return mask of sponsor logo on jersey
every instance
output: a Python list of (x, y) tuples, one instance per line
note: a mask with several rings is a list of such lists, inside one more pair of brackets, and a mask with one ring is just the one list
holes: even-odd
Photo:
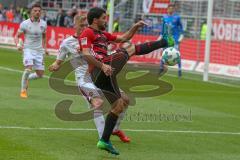
[(81, 45), (87, 45), (87, 37), (83, 37), (85, 38), (81, 38)]

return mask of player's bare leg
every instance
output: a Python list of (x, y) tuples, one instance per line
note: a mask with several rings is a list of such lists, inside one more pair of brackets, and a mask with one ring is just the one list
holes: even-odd
[(101, 108), (103, 104), (104, 100), (103, 102), (102, 98), (98, 97), (95, 97), (91, 99), (91, 104), (94, 109), (94, 122), (98, 132), (99, 138), (103, 137), (102, 136), (105, 124), (105, 120), (103, 114), (103, 112)]
[(124, 100), (121, 98), (120, 98), (114, 102), (113, 107), (106, 117), (104, 131), (102, 137), (97, 144), (97, 147), (100, 149), (102, 149), (112, 153), (112, 154), (119, 155), (119, 153), (112, 145), (110, 141), (110, 137), (113, 130), (120, 114), (125, 109)]
[(113, 131), (112, 135), (115, 135), (119, 137), (122, 142), (128, 143), (130, 142), (130, 138), (127, 136), (126, 135), (121, 129), (120, 131), (120, 127), (121, 121), (122, 121), (124, 117), (129, 104), (129, 99), (127, 95), (123, 92), (121, 92), (121, 98), (123, 99), (124, 103), (123, 102), (125, 109), (119, 114), (118, 119)]
[(26, 66), (24, 71), (22, 75), (21, 84), (21, 88), (20, 97), (23, 98), (27, 98), (28, 96), (27, 92), (28, 86), (28, 78), (31, 73), (32, 70), (32, 66)]
[(34, 80), (40, 78), (42, 78), (44, 74), (44, 70), (36, 70), (36, 72), (30, 74), (28, 78), (28, 80)]

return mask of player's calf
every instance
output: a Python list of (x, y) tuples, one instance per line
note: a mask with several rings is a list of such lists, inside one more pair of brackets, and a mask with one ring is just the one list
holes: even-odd
[(21, 86), (21, 90), (20, 97), (25, 98), (29, 97), (27, 95), (28, 82), (28, 78), (31, 72), (31, 67), (27, 67), (24, 71), (22, 75)]
[(91, 106), (94, 108), (94, 112), (93, 114), (94, 118), (94, 122), (96, 126), (98, 133), (99, 139), (101, 138), (104, 130), (105, 121), (102, 109), (101, 108), (103, 104), (103, 100), (99, 97), (94, 97), (96, 98), (92, 98), (91, 102)]
[(123, 112), (126, 107), (124, 104), (124, 100), (121, 98), (120, 98), (117, 100), (116, 101), (113, 105), (113, 109), (112, 107), (111, 112), (118, 116), (119, 114)]
[(128, 96), (123, 92), (121, 92), (121, 97), (123, 101), (123, 106), (124, 104), (125, 108), (127, 108), (130, 102), (130, 100)]
[(128, 143), (130, 142), (130, 138), (121, 130), (120, 129), (119, 127), (121, 122), (123, 119), (125, 115), (125, 113), (129, 104), (129, 100), (130, 101), (128, 96), (123, 92), (121, 92), (121, 99), (123, 100), (124, 110), (120, 113), (117, 121), (113, 131), (112, 134), (113, 135), (115, 135), (119, 137), (122, 142)]

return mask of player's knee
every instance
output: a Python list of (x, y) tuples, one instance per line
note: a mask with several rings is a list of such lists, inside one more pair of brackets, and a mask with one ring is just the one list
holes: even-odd
[(134, 44), (131, 44), (126, 47), (124, 47), (128, 53), (129, 57), (130, 56), (134, 55), (136, 51), (135, 46)]
[(36, 73), (38, 77), (36, 78), (43, 78), (44, 72), (36, 72)]
[(30, 68), (25, 68), (24, 71), (27, 72), (31, 72), (33, 70)]
[(24, 71), (31, 72), (32, 70), (32, 66), (26, 66), (24, 70)]
[(100, 98), (98, 97), (96, 97), (92, 99), (91, 102), (93, 108), (97, 109), (101, 107), (102, 106), (104, 101)]
[(129, 41), (127, 42), (122, 43), (122, 46), (121, 47), (123, 48), (128, 52), (129, 56), (133, 55), (135, 52), (135, 45)]
[(117, 115), (118, 115), (123, 112), (125, 108), (124, 104), (124, 100), (121, 98), (119, 98), (114, 104), (114, 105), (111, 111)]
[(39, 74), (38, 77), (39, 78), (43, 78), (43, 74)]
[(121, 97), (122, 98), (124, 107), (127, 108), (130, 102), (130, 101), (129, 97), (125, 94), (122, 94)]

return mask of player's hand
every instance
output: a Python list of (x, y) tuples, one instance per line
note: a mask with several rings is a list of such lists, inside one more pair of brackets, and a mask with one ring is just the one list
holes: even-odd
[(80, 53), (81, 53), (81, 48), (77, 48), (77, 52)]
[(48, 53), (47, 49), (45, 49), (45, 53), (48, 57), (49, 55), (49, 51)]
[(23, 49), (23, 40), (20, 38), (16, 43), (18, 44), (16, 45), (18, 50), (18, 51), (22, 51)]
[(147, 25), (147, 26), (149, 25), (145, 22), (141, 20), (142, 21), (137, 21), (139, 22), (135, 23), (135, 26), (139, 28), (144, 26)]
[(113, 70), (111, 66), (103, 63), (101, 68), (102, 70), (105, 74), (105, 75), (109, 76), (112, 75)]
[(60, 67), (60, 65), (58, 65), (58, 64), (54, 62), (53, 64), (49, 66), (48, 70), (51, 72), (58, 71)]

